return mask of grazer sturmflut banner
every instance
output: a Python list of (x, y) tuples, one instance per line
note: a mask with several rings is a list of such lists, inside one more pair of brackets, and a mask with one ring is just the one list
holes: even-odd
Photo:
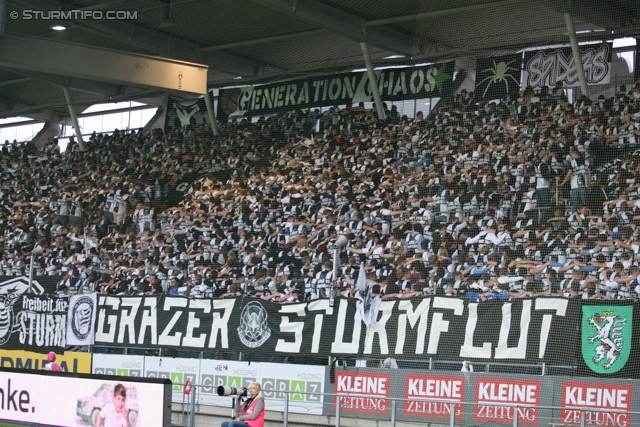
[[(366, 71), (283, 82), (265, 85), (220, 90), (217, 117), (249, 116), (314, 107), (339, 105), (348, 103), (373, 102), (373, 96), (370, 81)], [(454, 70), (454, 61), (417, 67), (376, 70), (377, 84), (383, 101), (389, 100), (416, 99), (451, 95)]]
[(490, 301), (474, 304), (459, 298), (439, 297), (381, 301), (377, 320), (368, 327), (361, 320), (356, 299), (337, 299), (333, 307), (324, 299), (303, 303), (280, 305), (253, 298), (211, 299), (191, 299), (179, 297), (114, 297), (98, 295), (95, 345), (155, 347), (182, 349), (239, 351), (267, 355), (298, 354), (303, 356), (382, 357), (438, 357), (459, 360), (545, 362), (559, 364), (573, 363), (578, 304), (573, 311), (569, 300), (562, 298), (519, 299), (512, 301)]
[[(557, 82), (562, 82), (565, 88), (579, 86), (578, 74), (574, 57), (570, 47), (556, 49), (525, 52), (523, 75), (522, 83), (524, 87), (530, 86), (536, 88), (546, 86), (553, 88)], [(588, 85), (606, 84), (610, 82), (611, 72), (612, 44), (607, 42), (602, 44), (583, 46), (580, 49), (585, 76)]]

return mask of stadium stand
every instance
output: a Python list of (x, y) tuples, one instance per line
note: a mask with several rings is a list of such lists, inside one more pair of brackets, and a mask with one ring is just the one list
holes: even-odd
[[(491, 102), (477, 101), (466, 91), (449, 102), (442, 102), (426, 117), (407, 118), (389, 109), (385, 120), (379, 120), (376, 111), (358, 107), (330, 109), (331, 120), (324, 120), (313, 111), (293, 111), (253, 121), (238, 118), (219, 125), (223, 136), (215, 138), (209, 125), (197, 124), (175, 129), (92, 134), (83, 152), (72, 142), (63, 153), (51, 139), (42, 148), (5, 142), (2, 152), (2, 258), (0, 266), (5, 275), (24, 275), (33, 246), (41, 246), (44, 252), (36, 260), (36, 275), (60, 275), (58, 293), (97, 292), (116, 295), (166, 294), (221, 298), (244, 294), (282, 303), (324, 297), (332, 278), (329, 248), (343, 234), (349, 243), (340, 253), (339, 290), (342, 297), (356, 297), (360, 263), (380, 299), (405, 298), (420, 295), (450, 295), (479, 301), (548, 295), (590, 299), (638, 299), (640, 270), (638, 265), (640, 209), (637, 142), (640, 137), (640, 81), (610, 99), (568, 101), (562, 96), (529, 90)], [(317, 119), (324, 125), (315, 133)]]

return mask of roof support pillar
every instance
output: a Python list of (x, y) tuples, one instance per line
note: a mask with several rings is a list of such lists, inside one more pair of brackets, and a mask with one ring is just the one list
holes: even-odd
[(74, 109), (71, 98), (69, 89), (65, 86), (63, 86), (64, 93), (67, 103), (70, 115), (76, 135), (79, 146), (80, 151), (84, 151), (84, 144), (78, 123), (77, 116)]
[(637, 81), (640, 79), (640, 37), (635, 37), (636, 43), (635, 57), (634, 76), (634, 80)]
[(360, 43), (362, 51), (372, 92), (374, 96), (374, 99), (379, 120), (385, 120), (385, 115), (383, 106), (378, 86), (377, 78), (374, 71), (369, 51), (368, 46), (366, 42), (362, 42)]
[(207, 109), (208, 115), (211, 125), (214, 136), (217, 137), (220, 135), (219, 129), (218, 128), (212, 101), (211, 102), (210, 96), (210, 92), (211, 91), (207, 90), (204, 95), (205, 102)]
[(573, 55), (575, 63), (581, 90), (581, 94), (584, 96), (588, 96), (588, 91), (584, 69), (582, 61), (581, 53), (579, 48), (576, 36), (575, 30), (570, 12), (565, 12), (564, 15), (566, 25), (568, 32)]

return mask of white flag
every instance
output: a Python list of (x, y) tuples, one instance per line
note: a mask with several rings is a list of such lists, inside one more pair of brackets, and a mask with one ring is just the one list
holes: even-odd
[(358, 292), (357, 296), (359, 300), (359, 309), (360, 315), (365, 325), (370, 326), (371, 324), (376, 322), (378, 314), (381, 298), (377, 295), (374, 299), (371, 295), (371, 291), (368, 280), (366, 278), (366, 273), (364, 268), (364, 264), (362, 262), (356, 284), (356, 289)]
[(76, 295), (70, 297), (68, 310), (67, 331), (67, 345), (79, 345), (84, 346), (89, 345), (93, 345), (95, 340), (94, 331), (94, 327), (96, 314), (97, 298), (96, 292), (90, 294)]
[(368, 293), (368, 288), (367, 283), (366, 274), (364, 266), (364, 263), (361, 263), (361, 264), (358, 277), (356, 284), (356, 290), (360, 292), (367, 293)]

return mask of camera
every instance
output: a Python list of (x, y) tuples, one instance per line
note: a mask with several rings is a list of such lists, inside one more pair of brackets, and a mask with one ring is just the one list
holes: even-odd
[(222, 385), (217, 387), (217, 392), (218, 396), (231, 396), (246, 397), (248, 394), (248, 389), (244, 387), (240, 388), (231, 387), (223, 386)]

